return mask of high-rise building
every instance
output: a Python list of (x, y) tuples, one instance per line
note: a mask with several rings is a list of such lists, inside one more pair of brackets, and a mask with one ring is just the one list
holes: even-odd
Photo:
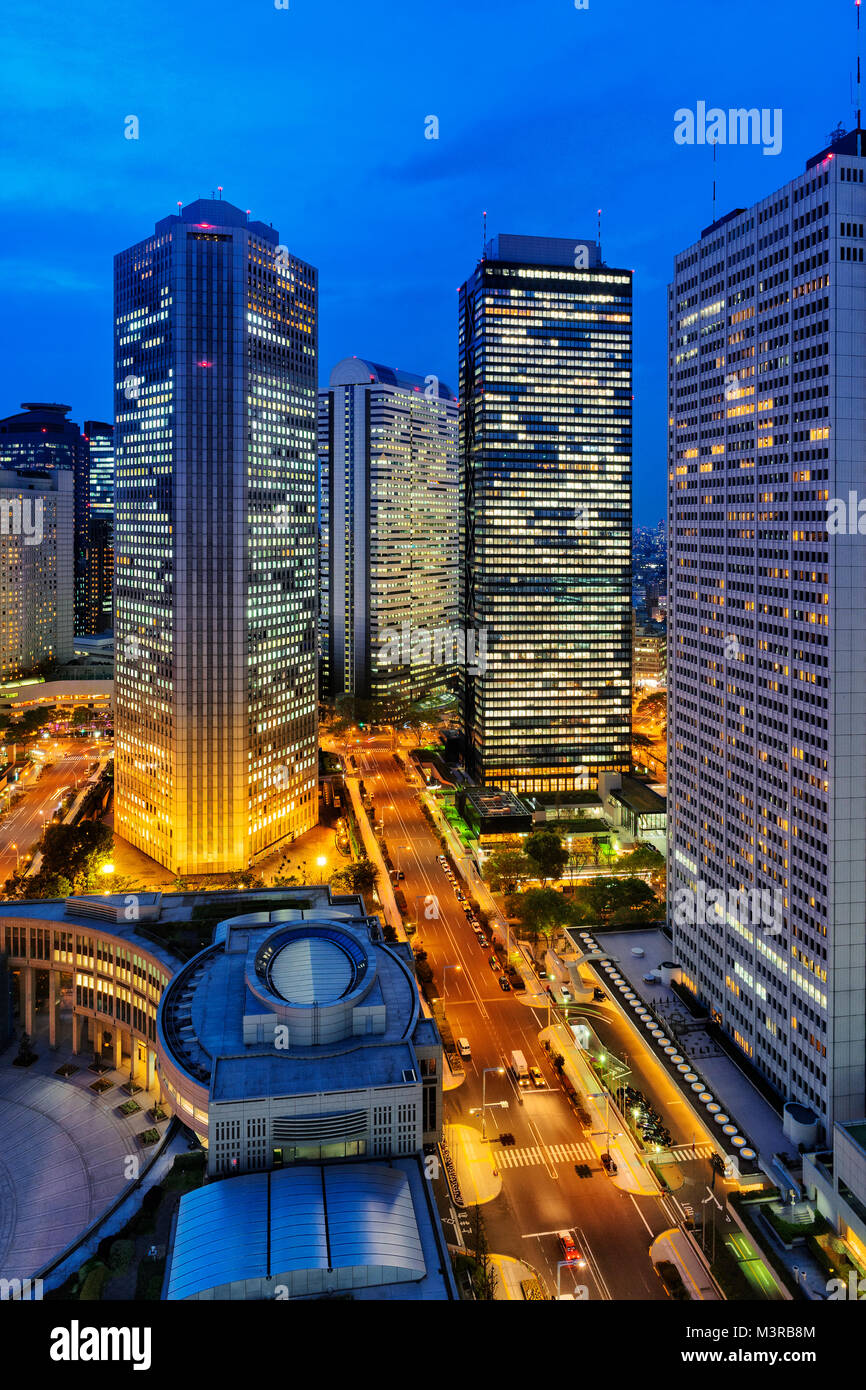
[(319, 459), (323, 477), (328, 531), (323, 551), (329, 567), (327, 657), (328, 693), (386, 701), (398, 710), (426, 695), (443, 691), (453, 682), (463, 632), (458, 627), (458, 518), (457, 403), (451, 390), (434, 376), (422, 377), (353, 357), (337, 363), (319, 400)]
[[(856, 510), (866, 448), (866, 378), (861, 367), (866, 316), (866, 152), (856, 131), (809, 160), (804, 172), (748, 209), (739, 208), (716, 221), (677, 257), (669, 297), (669, 878), (675, 951), (687, 987), (781, 1096), (812, 1108), (826, 1125), (863, 1117), (866, 992), (866, 569)], [(840, 502), (847, 515), (845, 528), (836, 526)]]
[(40, 673), (71, 660), (73, 655), (73, 534), (74, 482), (71, 470), (56, 468), (45, 471), (0, 469), (0, 683)]
[(74, 586), (73, 620), (76, 633), (88, 633), (88, 571), (90, 486), (89, 481), (90, 454), (87, 441), (83, 437), (78, 425), (66, 419), (70, 406), (56, 403), (26, 402), (21, 404), (23, 413), (0, 419), (0, 468), (11, 469), (61, 470), (71, 472), (73, 479), (74, 516), (73, 560)]
[(113, 588), (114, 566), (113, 538), (114, 522), (114, 425), (105, 422), (89, 420), (84, 422), (84, 433), (90, 447), (90, 533), (88, 563), (88, 602), (90, 626), (88, 631), (91, 635), (113, 628)]
[(115, 385), (116, 389), (115, 588), (116, 831), (182, 876), (244, 869), (270, 846), (308, 830), (317, 820), (316, 633), (316, 455), (317, 271), (282, 247), (276, 230), (221, 200), (199, 200), (157, 223), (153, 234), (115, 257)]
[(552, 793), (594, 790), (603, 776), (629, 771), (631, 609), (630, 598), (632, 361), (632, 272), (606, 267), (595, 241), (502, 235), (487, 244), (484, 256), (460, 291), (460, 440), (462, 479), (462, 610), (464, 623), (486, 640), (486, 660), (464, 663), (462, 717), (467, 764), (478, 783), (517, 792)]

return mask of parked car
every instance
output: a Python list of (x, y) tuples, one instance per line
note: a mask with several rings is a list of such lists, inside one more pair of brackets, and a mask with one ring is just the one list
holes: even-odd
[(492, 970), (497, 973), (501, 971), (501, 966), (495, 954), (489, 957), (488, 962), (489, 965)]
[(609, 1175), (613, 1175), (617, 1173), (617, 1166), (615, 1162), (612, 1158), (609, 1152), (603, 1152), (600, 1156), (600, 1160), (604, 1169)]
[(499, 985), (503, 992), (508, 992), (511, 988), (508, 978), (504, 975), (500, 974), (498, 980)]

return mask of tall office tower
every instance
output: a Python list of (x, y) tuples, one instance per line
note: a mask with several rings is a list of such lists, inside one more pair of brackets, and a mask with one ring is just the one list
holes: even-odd
[(478, 783), (517, 792), (552, 793), (595, 789), (603, 776), (629, 771), (631, 625), (630, 564), (631, 530), (632, 272), (607, 268), (594, 241), (501, 235), (486, 245), (485, 255), (460, 291), (460, 442), (462, 473), (462, 609), (467, 627), (486, 633), (487, 661), (464, 665), (461, 713), (467, 765)]
[(115, 585), (116, 831), (179, 875), (242, 870), (273, 844), (308, 830), (317, 821), (316, 608), (316, 455), (317, 271), (281, 247), (277, 231), (221, 200), (199, 200), (157, 223), (153, 234), (115, 257), (115, 384), (116, 388)]
[(320, 394), (318, 410), (317, 491), (318, 508), (317, 521), (319, 581), (317, 620), (318, 688), (320, 698), (327, 697), (331, 692), (329, 639), (330, 617), (330, 540), (328, 479), (327, 429), (324, 433), (324, 453), (321, 422), (322, 403)]
[(88, 420), (83, 423), (90, 450), (90, 533), (88, 563), (88, 617), (91, 625), (87, 632), (94, 634), (113, 628), (113, 589), (114, 567), (113, 537), (114, 523), (114, 425), (105, 422)]
[(0, 468), (0, 682), (47, 672), (54, 665), (73, 659), (73, 538), (74, 482), (70, 470), (58, 468), (43, 472)]
[(89, 483), (89, 447), (77, 424), (65, 418), (72, 407), (56, 403), (22, 402), (23, 413), (0, 419), (0, 468), (10, 469), (65, 470), (73, 474), (74, 520), (74, 596), (73, 619), (76, 633), (88, 633), (88, 611)]
[[(670, 445), (669, 450), (669, 901), (674, 904), (674, 942), (687, 986), (781, 1095), (811, 1106), (825, 1122), (862, 1117), (864, 1106), (866, 801), (866, 573), (856, 513), (866, 447), (866, 381), (862, 368), (866, 283), (866, 160), (856, 131), (808, 161), (805, 172), (748, 209), (737, 209), (705, 229), (697, 242), (677, 256), (669, 298)], [(835, 498), (854, 510), (837, 534)]]
[(430, 693), (444, 691), (453, 680), (462, 633), (458, 628), (458, 520), (457, 403), (450, 389), (433, 376), (421, 377), (353, 357), (337, 363), (319, 400), (319, 459), (327, 478), (329, 588), (327, 593), (329, 694), (383, 700), (397, 711)]

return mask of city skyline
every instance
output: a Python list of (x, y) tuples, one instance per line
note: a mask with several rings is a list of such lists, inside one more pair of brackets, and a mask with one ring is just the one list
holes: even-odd
[[(661, 26), (650, 6), (620, 9), (616, 77), (603, 58), (610, 17), (602, 5), (537, 12), (526, 26), (522, 0), (497, 6), (497, 26), (483, 38), (492, 53), (482, 98), (467, 103), (458, 55), (427, 43), (424, 13), (403, 15), (399, 32), (383, 37), (357, 23), (357, 7), (335, 0), (331, 62), (363, 57), (367, 71), (389, 79), (344, 90), (324, 115), (316, 94), (329, 80), (314, 38), (318, 19), (301, 5), (253, 12), (231, 46), (225, 42), (225, 4), (217, 3), (206, 31), (168, 8), (165, 15), (202, 60), (182, 73), (151, 36), (141, 38), (153, 56), (154, 88), (124, 82), (109, 60), (120, 40), (86, 7), (58, 16), (40, 57), (40, 102), (34, 101), (24, 25), (11, 24), (7, 172), (7, 259), (0, 264), (0, 287), (18, 324), (50, 324), (51, 332), (16, 334), (15, 355), (0, 347), (11, 399), (72, 399), (77, 415), (110, 419), (110, 257), (135, 235), (141, 201), (165, 213), (222, 183), (227, 196), (273, 218), (293, 245), (303, 245), (322, 273), (321, 360), (330, 364), (352, 352), (456, 381), (456, 289), (481, 242), (484, 211), (499, 228), (557, 236), (564, 224), (591, 228), (600, 206), (605, 254), (636, 272), (635, 518), (652, 524), (665, 469), (665, 290), (683, 228), (712, 221), (714, 179), (718, 214), (760, 198), (768, 175), (794, 177), (803, 148), (820, 148), (837, 121), (852, 125), (853, 26), (847, 4), (823, 18), (822, 63), (809, 68), (811, 107), (799, 101), (804, 62), (790, 5), (781, 26), (771, 12), (734, 0), (709, 44), (693, 44), (693, 7), (675, 0)], [(785, 110), (782, 153), (769, 159), (754, 145), (720, 147), (715, 166), (709, 148), (676, 144), (674, 113), (703, 96), (709, 104)], [(299, 43), (307, 46), (311, 69), (285, 93), (277, 82), (259, 84), (268, 138), (253, 139), (241, 113), (216, 106), (210, 85), (255, 54), (256, 70), (273, 71)], [(47, 162), (52, 193), (35, 221), (18, 195), (28, 160)], [(64, 120), (71, 70), (90, 70), (100, 55), (99, 78), (86, 94), (86, 117), (79, 123)], [(438, 11), (443, 30), (480, 43), (482, 19), (447, 1)], [(535, 142), (526, 93), (538, 83), (559, 95), (547, 98), (546, 140)], [(183, 81), (189, 136), (179, 137), (162, 97)], [(390, 61), (395, 47), (416, 35), (412, 80)], [(376, 139), (353, 143), (354, 167), (344, 166), (344, 137), (361, 123)], [(288, 198), (271, 166), (274, 150), (286, 163), (295, 192)], [(342, 216), (343, 197), (363, 211), (347, 223)], [(439, 118), (438, 140), (425, 138), (427, 116)], [(71, 178), (81, 158), (89, 160), (90, 179)], [(139, 120), (138, 139), (125, 139), (127, 116)], [(412, 284), (416, 311), (407, 318), (402, 305)], [(486, 156), (501, 143), (511, 151), (508, 161)], [(417, 286), (412, 265), (419, 254), (427, 267)], [(74, 338), (80, 349), (70, 364), (63, 345)], [(764, 55), (771, 46), (779, 59), (769, 75)], [(312, 121), (316, 140), (297, 140)], [(383, 275), (382, 242), (388, 243), (388, 275)], [(644, 205), (654, 208), (651, 222), (637, 212)], [(755, 42), (740, 43), (743, 26)]]

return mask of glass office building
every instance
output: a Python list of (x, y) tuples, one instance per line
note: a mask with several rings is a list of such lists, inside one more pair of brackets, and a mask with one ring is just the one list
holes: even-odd
[(324, 602), (327, 620), (325, 667), (329, 693), (383, 701), (397, 715), (416, 699), (444, 692), (453, 684), (463, 631), (458, 627), (458, 523), (457, 402), (451, 390), (434, 376), (423, 377), (353, 357), (336, 364), (319, 402), (319, 458), (323, 481), (322, 513), (327, 529), (320, 551), (328, 569)]
[(91, 633), (88, 593), (88, 575), (90, 498), (89, 483), (90, 456), (88, 444), (77, 424), (66, 418), (72, 407), (60, 403), (26, 402), (21, 405), (23, 413), (0, 419), (0, 468), (9, 469), (63, 470), (71, 473), (73, 480), (73, 619), (75, 634)]
[(280, 245), (277, 231), (222, 200), (199, 200), (157, 223), (154, 233), (115, 258), (116, 517), (115, 565), (116, 832), (182, 876), (244, 869), (269, 848), (310, 828), (317, 820), (316, 657), (316, 453), (317, 271)]
[(486, 661), (465, 661), (462, 671), (462, 720), (468, 768), (479, 784), (526, 793), (553, 794), (597, 789), (600, 777), (629, 770), (631, 608), (630, 603), (632, 367), (632, 273), (605, 266), (597, 244), (573, 238), (496, 236), (460, 292), (461, 606), (465, 623), (486, 645)]
[(88, 601), (90, 632), (94, 634), (113, 628), (114, 526), (114, 425), (94, 420), (85, 420), (84, 434), (89, 444), (90, 456), (90, 533), (88, 563)]

